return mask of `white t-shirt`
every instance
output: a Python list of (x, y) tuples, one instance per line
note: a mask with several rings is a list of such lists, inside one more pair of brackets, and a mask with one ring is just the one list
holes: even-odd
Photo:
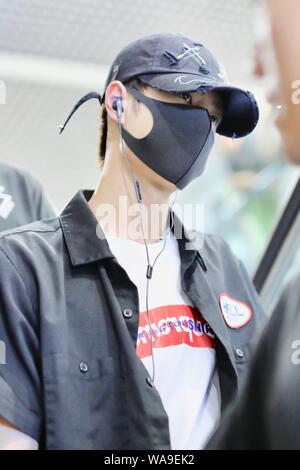
[[(214, 336), (208, 325), (181, 288), (180, 275), (180, 259), (177, 241), (169, 228), (165, 248), (159, 256), (154, 266), (152, 276), (149, 282), (148, 303), (151, 331), (148, 322), (146, 308), (146, 272), (147, 262), (145, 245), (136, 241), (105, 235), (110, 247), (117, 260), (137, 287), (139, 296), (139, 325), (136, 349), (137, 355), (142, 361), (152, 377), (153, 373), (150, 338), (152, 333), (152, 341), (155, 373), (154, 384), (159, 393), (168, 416), (171, 444), (171, 449), (202, 449), (217, 426), (220, 416), (220, 398), (218, 376), (216, 365)], [(154, 243), (147, 243), (151, 266), (164, 244), (164, 239)]]

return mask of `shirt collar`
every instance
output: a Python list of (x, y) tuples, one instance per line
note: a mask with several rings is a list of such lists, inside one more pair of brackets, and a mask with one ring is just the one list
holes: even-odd
[(71, 261), (74, 266), (81, 265), (100, 260), (106, 258), (113, 257), (106, 239), (97, 220), (88, 203), (93, 194), (93, 190), (80, 190), (74, 196), (62, 212), (59, 218)]
[[(80, 190), (74, 196), (62, 212), (59, 218), (71, 261), (74, 266), (86, 264), (108, 258), (113, 258), (114, 256), (110, 249), (109, 245), (103, 232), (100, 225), (97, 220), (88, 203), (93, 194), (94, 190)], [(198, 249), (187, 249), (186, 244), (192, 241), (187, 231), (173, 210), (174, 223), (172, 229), (178, 244), (182, 267), (184, 270), (189, 267), (197, 253)], [(173, 217), (170, 217), (170, 223)]]

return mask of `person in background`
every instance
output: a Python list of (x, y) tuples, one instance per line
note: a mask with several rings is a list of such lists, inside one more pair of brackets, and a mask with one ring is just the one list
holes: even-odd
[(6, 163), (0, 161), (0, 232), (39, 220), (55, 216), (55, 211), (46, 198), (42, 187), (38, 181), (28, 172)]
[[(287, 284), (259, 342), (248, 377), (238, 402), (228, 409), (219, 428), (209, 443), (206, 449), (300, 449), (300, 402), (299, 398), (300, 380), (300, 277), (299, 273)], [(286, 156), (293, 164), (300, 165), (300, 31), (299, 27), (300, 15), (300, 0), (290, 0), (286, 2), (279, 0), (268, 0), (268, 7), (271, 29), (271, 33), (278, 70), (278, 87), (270, 91), (268, 95), (270, 101), (276, 106), (280, 106), (281, 110), (276, 119), (276, 124), (281, 133)], [(263, 76), (268, 72), (262, 49), (258, 49), (255, 70), (257, 75)]]

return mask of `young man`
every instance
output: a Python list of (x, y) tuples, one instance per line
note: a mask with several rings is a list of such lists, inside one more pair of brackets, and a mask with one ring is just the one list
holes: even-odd
[[(169, 204), (169, 197), (202, 173), (216, 132), (231, 137), (241, 137), (251, 132), (258, 121), (257, 103), (251, 93), (226, 85), (223, 71), (211, 53), (199, 43), (176, 34), (156, 34), (134, 41), (119, 53), (111, 67), (102, 99), (95, 93), (88, 94), (75, 106), (67, 121), (80, 104), (90, 98), (98, 97), (105, 107), (107, 120), (107, 141), (101, 143), (103, 166), (97, 191), (79, 191), (57, 219), (40, 222), (5, 234), (0, 239), (0, 273), (6, 273), (0, 278), (1, 323), (0, 329), (7, 360), (0, 367), (0, 414), (3, 418), (2, 447), (13, 445), (12, 430), (20, 433), (26, 441), (23, 445), (51, 449), (201, 449), (217, 425), (221, 412), (236, 395), (249, 360), (254, 342), (261, 329), (263, 314), (258, 297), (244, 267), (220, 237), (205, 235), (203, 248), (191, 238)], [(124, 197), (130, 206), (124, 209)]]
[[(300, 275), (298, 274), (286, 287), (259, 342), (249, 374), (239, 401), (226, 414), (219, 429), (209, 444), (209, 449), (262, 449), (273, 450), (300, 449), (300, 438), (299, 434), (300, 420), (299, 394), (300, 384), (299, 366), (300, 348)], [(278, 88), (268, 92), (272, 105), (281, 105), (281, 110), (276, 119), (276, 123), (281, 133), (287, 158), (294, 163), (300, 165), (300, 109), (299, 90), (300, 62), (294, 58), (299, 56), (300, 33), (299, 29), (300, 5), (298, 0), (283, 2), (279, 0), (269, 0), (268, 4), (273, 44), (278, 67)], [(262, 57), (257, 55), (256, 72), (262, 75), (269, 71)]]

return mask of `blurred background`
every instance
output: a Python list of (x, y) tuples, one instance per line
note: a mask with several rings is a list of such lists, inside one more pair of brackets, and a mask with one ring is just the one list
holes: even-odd
[(110, 64), (118, 52), (129, 42), (143, 35), (159, 32), (179, 32), (203, 43), (211, 49), (224, 65), (233, 84), (251, 90), (256, 96), (260, 106), (261, 118), (256, 130), (244, 140), (218, 138), (204, 175), (181, 192), (177, 201), (204, 204), (205, 231), (219, 233), (229, 242), (234, 252), (242, 259), (250, 273), (254, 272), (284, 205), (292, 190), (299, 172), (283, 159), (279, 137), (273, 123), (273, 111), (265, 97), (265, 83), (254, 76), (254, 46), (257, 34), (261, 33), (262, 11), (253, 0), (153, 0), (126, 0), (122, 1), (106, 0), (0, 0), (0, 78), (5, 84), (6, 102), (0, 105), (0, 160), (25, 168), (40, 180), (48, 196), (59, 212), (79, 188), (95, 188), (99, 175), (97, 164), (99, 116), (99, 103), (95, 100), (89, 101), (76, 114), (60, 137), (58, 125), (63, 122), (76, 101), (87, 92), (95, 90), (101, 93)]

